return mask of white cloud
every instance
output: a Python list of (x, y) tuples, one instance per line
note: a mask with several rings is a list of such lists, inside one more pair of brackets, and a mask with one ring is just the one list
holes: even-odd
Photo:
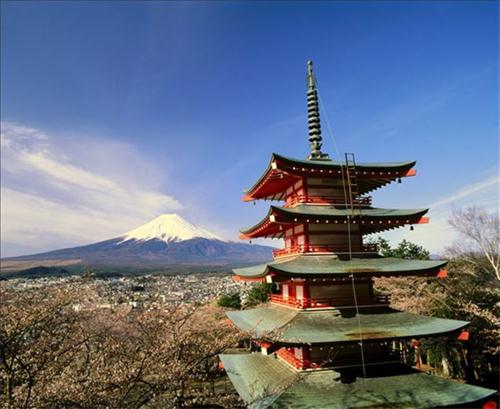
[(459, 189), (447, 196), (437, 200), (425, 207), (430, 208), (429, 214), (430, 220), (429, 224), (418, 225), (414, 226), (414, 231), (408, 231), (408, 229), (397, 229), (382, 235), (392, 243), (395, 244), (405, 239), (423, 246), (432, 253), (439, 254), (447, 247), (459, 238), (458, 234), (448, 225), (448, 220), (453, 210), (474, 205), (484, 207), (487, 211), (494, 212), (498, 212), (499, 206), (499, 199), (500, 177), (496, 174), (473, 184), (467, 185)]
[(36, 129), (24, 126), (2, 121), (0, 126), (1, 130), (0, 140), (2, 146), (9, 146), (10, 142), (14, 141), (27, 140), (34, 140), (43, 141), (48, 139), (47, 135), (41, 131)]
[(460, 200), (465, 199), (491, 188), (496, 188), (497, 196), (498, 200), (498, 189), (500, 182), (500, 178), (498, 175), (494, 175), (486, 179), (475, 184), (469, 185), (462, 188), (452, 194), (452, 195), (436, 201), (427, 207), (436, 208), (444, 206), (450, 204), (457, 204)]
[(22, 153), (18, 155), (17, 159), (42, 174), (68, 184), (87, 189), (103, 192), (111, 191), (116, 192), (121, 190), (119, 186), (113, 181), (101, 176), (77, 167), (71, 165), (71, 164), (59, 162), (57, 157), (50, 157), (50, 153), (42, 151), (32, 153)]
[(78, 135), (50, 135), (35, 129), (7, 122), (1, 122), (2, 160), (1, 223), (2, 257), (14, 255), (16, 246), (41, 251), (68, 246), (88, 243), (113, 237), (138, 226), (160, 214), (179, 210), (183, 207), (176, 199), (161, 192), (161, 186), (165, 184), (164, 171), (141, 155), (135, 147), (112, 139), (85, 137)]

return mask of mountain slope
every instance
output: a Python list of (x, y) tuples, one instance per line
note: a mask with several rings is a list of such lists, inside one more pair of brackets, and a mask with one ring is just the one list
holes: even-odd
[(163, 215), (139, 227), (126, 233), (119, 237), (87, 245), (51, 251), (43, 253), (6, 259), (19, 261), (36, 260), (73, 260), (78, 259), (86, 265), (125, 267), (166, 267), (170, 265), (198, 265), (211, 266), (234, 265), (264, 262), (272, 258), (272, 247), (224, 241), (214, 234), (199, 228), (176, 215)]
[(134, 240), (147, 240), (156, 239), (161, 240), (167, 243), (175, 242), (197, 238), (203, 238), (221, 240), (221, 238), (188, 222), (181, 217), (175, 214), (164, 214), (141, 226), (124, 234), (123, 241)]

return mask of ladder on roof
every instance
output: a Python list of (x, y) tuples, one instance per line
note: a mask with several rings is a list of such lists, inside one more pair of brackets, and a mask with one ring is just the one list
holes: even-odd
[(357, 175), (356, 168), (356, 164), (355, 157), (354, 153), (345, 153), (346, 173), (346, 178), (349, 196), (348, 198), (349, 202), (345, 204), (350, 206), (351, 210), (351, 214), (354, 215), (354, 211), (356, 202), (359, 195), (359, 188)]
[(359, 196), (359, 188), (356, 168), (355, 153), (345, 153), (346, 180), (343, 179), (344, 190), (344, 194), (346, 194), (346, 184), (349, 197), (345, 200), (350, 202), (345, 204), (346, 206), (350, 205), (351, 215), (347, 215), (347, 228), (349, 248), (349, 260), (351, 272), (350, 276), (357, 319), (358, 323), (359, 337), (359, 341), (361, 356), (361, 361), (363, 373), (363, 378), (366, 378), (366, 366), (364, 353), (363, 334), (363, 330), (361, 322), (359, 308), (356, 291), (356, 285), (354, 275), (352, 271), (352, 247), (351, 220), (355, 215), (355, 207), (357, 207), (359, 217), (361, 217), (361, 206), (354, 206), (359, 203), (357, 200)]

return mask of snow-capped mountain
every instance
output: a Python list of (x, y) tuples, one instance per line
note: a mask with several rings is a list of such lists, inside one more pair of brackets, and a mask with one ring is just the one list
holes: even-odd
[(272, 257), (272, 247), (226, 241), (206, 230), (198, 227), (175, 214), (164, 214), (137, 228), (129, 231), (118, 237), (88, 245), (51, 251), (44, 253), (17, 257), (2, 260), (40, 262), (39, 265), (50, 266), (50, 262), (65, 260), (78, 260), (80, 264), (90, 267), (97, 266), (143, 268), (169, 268), (175, 266), (231, 266), (269, 261)]
[(219, 240), (223, 241), (220, 237), (206, 230), (197, 227), (176, 214), (164, 214), (139, 227), (124, 234), (123, 241), (134, 240), (140, 240), (145, 241), (153, 239), (157, 239), (168, 243), (175, 242), (197, 238), (202, 238)]

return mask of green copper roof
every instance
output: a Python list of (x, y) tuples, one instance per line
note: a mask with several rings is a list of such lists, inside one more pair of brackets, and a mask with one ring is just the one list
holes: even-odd
[(228, 316), (237, 327), (257, 337), (267, 336), (279, 342), (293, 344), (304, 343), (308, 344), (321, 343), (351, 342), (359, 340), (359, 325), (361, 325), (362, 339), (367, 340), (380, 340), (385, 339), (422, 337), (447, 333), (458, 330), (469, 324), (465, 321), (451, 320), (418, 315), (394, 310), (389, 308), (365, 313), (362, 309), (358, 320), (358, 316), (343, 317), (338, 310), (305, 310), (293, 309), (271, 304), (265, 306), (249, 310), (227, 312)]
[[(270, 164), (275, 160), (280, 160), (287, 163), (306, 166), (327, 167), (339, 168), (346, 165), (344, 162), (332, 160), (331, 161), (319, 160), (303, 160), (287, 157), (276, 153), (272, 153)], [(401, 168), (408, 169), (412, 168), (416, 163), (416, 161), (403, 161), (399, 162), (357, 162), (355, 167), (361, 170), (379, 170), (383, 169), (394, 170)]]
[(354, 209), (338, 208), (334, 206), (316, 205), (303, 204), (292, 207), (271, 206), (266, 216), (253, 226), (247, 228), (239, 229), (242, 234), (249, 234), (267, 222), (272, 214), (278, 215), (284, 218), (288, 218), (292, 223), (295, 218), (299, 220), (309, 219), (313, 222), (317, 219), (322, 221), (327, 220), (340, 220), (344, 222), (348, 216), (356, 218), (362, 217), (365, 222), (375, 219), (380, 220), (389, 219), (387, 220), (403, 219), (401, 223), (392, 225), (364, 224), (363, 227), (367, 234), (392, 228), (402, 227), (406, 223), (415, 223), (417, 219), (424, 215), (429, 209), (422, 208), (412, 209), (397, 209), (375, 208)]
[(403, 217), (421, 215), (425, 214), (429, 209), (422, 208), (414, 209), (398, 209), (376, 208), (365, 208), (361, 209), (355, 208), (354, 210), (342, 208), (336, 208), (335, 206), (315, 205), (302, 204), (294, 207), (290, 207), (270, 206), (271, 210), (281, 214), (285, 214), (305, 216), (330, 217), (338, 217), (345, 218), (349, 215), (360, 216), (360, 215), (364, 218), (382, 218)]
[(472, 403), (486, 398), (494, 394), (494, 390), (465, 384), (419, 372), (379, 377), (357, 378), (355, 382), (347, 384), (339, 381), (339, 373), (331, 370), (314, 371), (297, 373), (273, 355), (249, 354), (231, 355), (220, 355), (225, 369), (236, 389), (250, 409), (366, 409), (417, 409), (441, 407), (452, 407), (463, 404)]
[(346, 276), (352, 273), (362, 276), (377, 276), (410, 275), (429, 272), (436, 272), (448, 262), (441, 260), (408, 260), (404, 259), (379, 257), (373, 258), (353, 258), (351, 261), (347, 260), (340, 260), (337, 256), (325, 255), (299, 255), (297, 256), (278, 259), (268, 263), (242, 268), (238, 268), (233, 270), (236, 275), (249, 278), (258, 278), (263, 277), (270, 273), (282, 274), (288, 276), (319, 276), (332, 275), (341, 277)]
[[(384, 171), (391, 171), (391, 176), (387, 176), (373, 175), (369, 177), (363, 177), (358, 180), (359, 186), (359, 193), (364, 194), (381, 187), (393, 181), (402, 176), (416, 164), (416, 161), (403, 161), (405, 162), (367, 163), (356, 163), (356, 169), (361, 172)], [(290, 172), (285, 171), (285, 173), (293, 173), (293, 166), (299, 170), (303, 168), (308, 169), (340, 170), (346, 164), (343, 162), (323, 159), (317, 160), (312, 159), (303, 160), (291, 158), (273, 153), (265, 171), (253, 186), (244, 192), (247, 193), (254, 191), (264, 180), (268, 174), (272, 169), (272, 163), (276, 161), (290, 168)], [(341, 178), (340, 174), (336, 173), (330, 177), (337, 178)]]
[(300, 378), (297, 372), (293, 371), (284, 363), (274, 357), (268, 357), (258, 353), (256, 354), (228, 354), (220, 355), (225, 370), (240, 396), (247, 403), (249, 408), (266, 408), (288, 388), (297, 382)]

